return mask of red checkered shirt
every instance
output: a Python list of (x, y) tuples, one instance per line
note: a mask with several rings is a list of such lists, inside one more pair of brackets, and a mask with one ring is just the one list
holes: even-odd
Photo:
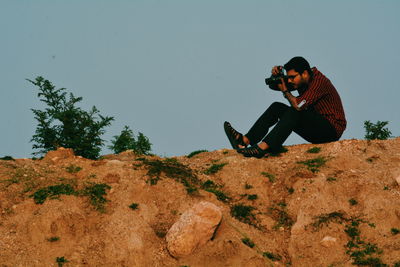
[(331, 124), (335, 128), (338, 138), (340, 138), (345, 129), (347, 124), (344, 111), (342, 104), (341, 99), (337, 91), (328, 78), (321, 73), (316, 67), (312, 68), (313, 75), (312, 79), (310, 83), (307, 88), (302, 90), (298, 90), (300, 96), (296, 97), (298, 106), (299, 106), (300, 110), (306, 109), (308, 107), (313, 107), (314, 110), (326, 118)]

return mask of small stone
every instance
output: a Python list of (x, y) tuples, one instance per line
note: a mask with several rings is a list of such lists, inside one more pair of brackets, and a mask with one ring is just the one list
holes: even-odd
[(336, 243), (337, 239), (333, 237), (329, 236), (325, 236), (321, 241), (322, 242), (320, 242), (322, 246), (327, 247), (331, 247)]
[(180, 218), (169, 230), (166, 236), (167, 247), (171, 255), (175, 257), (181, 257), (189, 255), (193, 253), (195, 249), (205, 244), (209, 240), (211, 239), (222, 218), (222, 214), (221, 209), (212, 203), (208, 202), (202, 201), (183, 213)]

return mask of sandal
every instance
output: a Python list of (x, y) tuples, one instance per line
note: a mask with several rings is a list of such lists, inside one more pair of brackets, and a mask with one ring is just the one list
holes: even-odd
[(242, 154), (246, 157), (251, 157), (262, 158), (267, 154), (267, 150), (262, 150), (257, 144), (248, 148), (246, 148), (238, 149), (237, 152)]
[(224, 129), (227, 136), (230, 142), (230, 143), (234, 149), (240, 149), (239, 145), (240, 146), (247, 147), (247, 143), (246, 145), (243, 140), (243, 135), (235, 130), (231, 125), (229, 122), (225, 121), (224, 124)]

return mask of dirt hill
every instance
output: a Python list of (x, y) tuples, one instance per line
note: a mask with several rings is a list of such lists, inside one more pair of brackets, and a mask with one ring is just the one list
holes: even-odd
[[(326, 144), (289, 146), (287, 152), (261, 159), (246, 158), (229, 149), (200, 153), (189, 158), (185, 156), (166, 159), (153, 156), (137, 156), (130, 151), (115, 155), (108, 155), (96, 161), (74, 156), (71, 150), (63, 149), (49, 152), (43, 160), (21, 159), (0, 161), (0, 266), (219, 266), (400, 266), (400, 138), (383, 141), (348, 140)], [(189, 256), (177, 259), (172, 257), (167, 250), (165, 236), (168, 230), (179, 218), (182, 213), (200, 201), (212, 202), (223, 210), (223, 219), (212, 239)]]

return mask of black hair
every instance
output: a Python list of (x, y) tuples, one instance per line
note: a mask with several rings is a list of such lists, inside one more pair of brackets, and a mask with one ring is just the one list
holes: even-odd
[(302, 74), (306, 69), (311, 76), (312, 74), (312, 72), (309, 64), (307, 60), (302, 57), (298, 56), (296, 57), (294, 57), (287, 62), (284, 66), (284, 69), (287, 71), (294, 69), (297, 72), (301, 74)]

